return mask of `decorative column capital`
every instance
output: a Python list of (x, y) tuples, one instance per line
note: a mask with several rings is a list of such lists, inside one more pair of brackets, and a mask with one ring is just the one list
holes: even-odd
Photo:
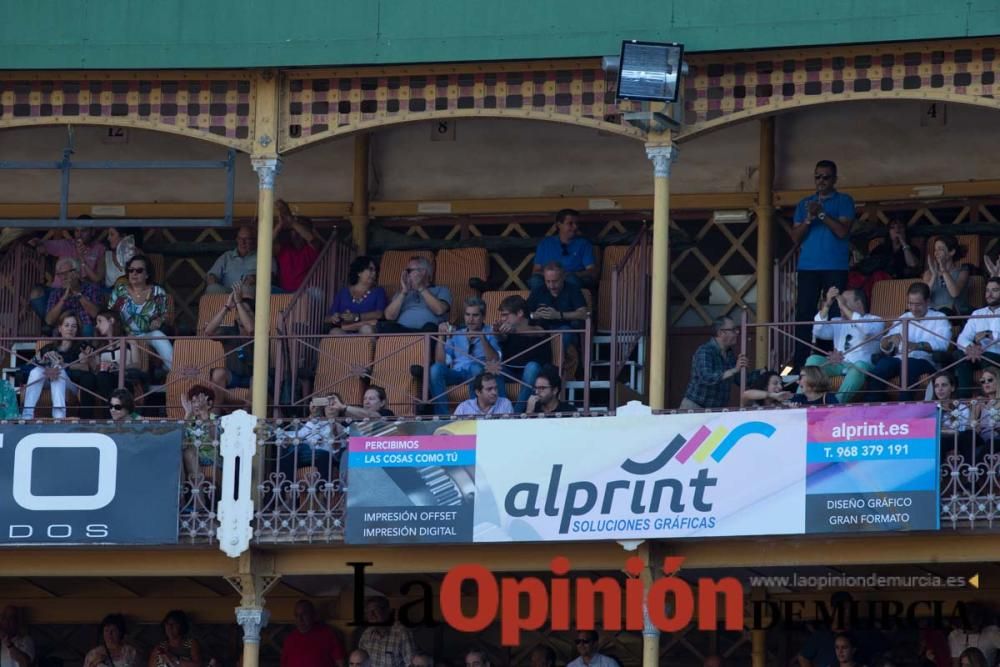
[(675, 145), (652, 145), (646, 144), (647, 157), (654, 163), (654, 176), (657, 178), (669, 178), (672, 164), (677, 159), (678, 149)]
[(251, 163), (254, 170), (258, 174), (259, 180), (259, 188), (263, 190), (273, 190), (275, 177), (280, 173), (282, 162), (280, 158), (274, 157), (268, 157), (264, 158), (252, 158)]
[(236, 607), (236, 613), (237, 621), (244, 631), (244, 643), (259, 643), (261, 630), (268, 625), (270, 614), (266, 609), (256, 607)]

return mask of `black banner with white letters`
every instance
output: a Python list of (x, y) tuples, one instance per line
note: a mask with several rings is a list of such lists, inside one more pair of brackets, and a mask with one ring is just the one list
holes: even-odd
[(77, 424), (6, 424), (0, 424), (0, 545), (29, 544), (169, 544), (177, 542), (179, 478), (183, 425), (175, 423)]

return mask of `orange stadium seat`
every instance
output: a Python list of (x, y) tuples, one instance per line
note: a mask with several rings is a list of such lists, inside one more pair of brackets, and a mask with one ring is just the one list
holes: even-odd
[(908, 309), (906, 294), (908, 288), (913, 283), (915, 279), (880, 280), (874, 284), (872, 295), (871, 313), (886, 319), (895, 318)]
[(210, 340), (180, 339), (174, 342), (173, 366), (166, 379), (166, 410), (168, 418), (176, 419), (183, 418), (184, 414), (180, 396), (193, 385), (200, 383), (207, 385), (212, 368), (223, 367), (225, 363), (225, 353), (221, 342)]
[(433, 252), (428, 250), (396, 250), (384, 252), (379, 263), (379, 272), (378, 285), (384, 288), (389, 299), (399, 290), (401, 272), (405, 269), (410, 258), (415, 256), (424, 257), (433, 263), (434, 259)]
[(489, 277), (489, 258), (487, 252), (484, 248), (457, 248), (438, 251), (435, 262), (435, 281), (440, 284), (467, 284), (469, 278), (478, 277), (486, 281)]
[(347, 405), (361, 405), (365, 388), (364, 377), (372, 363), (372, 341), (368, 336), (330, 336), (320, 342), (314, 389), (319, 394), (338, 393)]
[(425, 365), (424, 336), (393, 335), (377, 337), (372, 370), (372, 384), (380, 386), (386, 390), (389, 406), (397, 415), (410, 416), (414, 415), (414, 398), (420, 396), (421, 388), (411, 376), (409, 368), (413, 365)]
[[(200, 334), (204, 329), (207, 324), (225, 305), (229, 297), (229, 294), (206, 294), (199, 298), (198, 310), (197, 331)], [(228, 311), (223, 319), (222, 324), (227, 326), (232, 325), (235, 321), (234, 311)]]

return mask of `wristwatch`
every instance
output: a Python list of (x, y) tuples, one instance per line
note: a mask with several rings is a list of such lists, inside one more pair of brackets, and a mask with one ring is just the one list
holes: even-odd
[(826, 217), (827, 217), (825, 212), (821, 211), (817, 217), (817, 219), (821, 221), (825, 221)]

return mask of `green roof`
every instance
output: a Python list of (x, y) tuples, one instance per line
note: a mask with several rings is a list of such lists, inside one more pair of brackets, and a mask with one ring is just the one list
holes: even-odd
[(1000, 13), (997, 0), (633, 0), (610, 2), (583, 0), (281, 0), (6, 0), (0, 28), (0, 69), (145, 69), (347, 65), (580, 57), (617, 54), (622, 39), (683, 42), (690, 52), (1000, 35)]

